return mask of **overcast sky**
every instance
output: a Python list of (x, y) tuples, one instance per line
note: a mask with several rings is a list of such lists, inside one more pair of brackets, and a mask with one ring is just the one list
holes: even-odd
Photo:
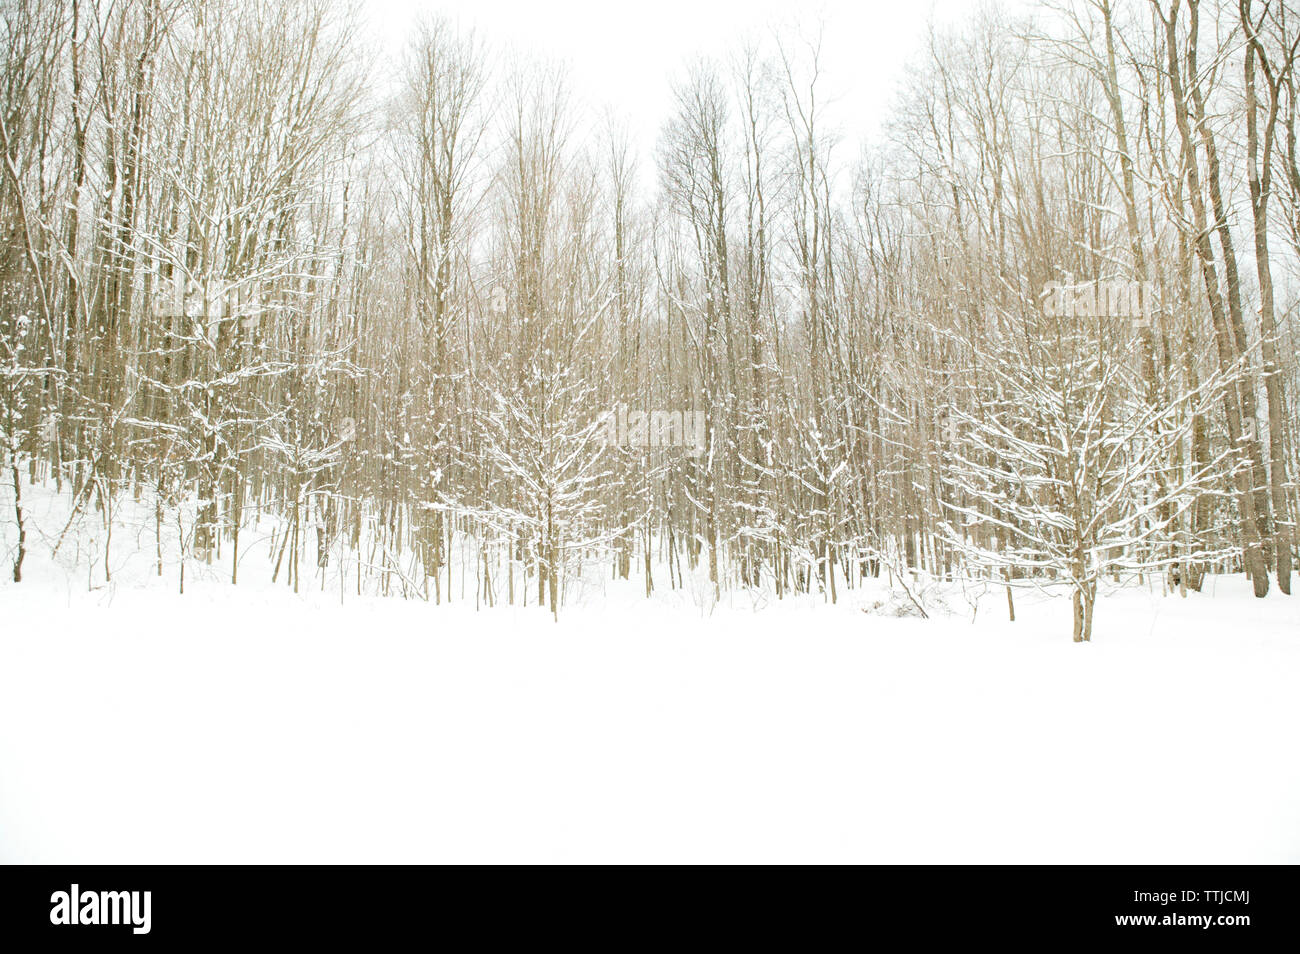
[(475, 26), (494, 47), (564, 61), (578, 98), (597, 110), (607, 105), (625, 118), (643, 155), (651, 149), (670, 108), (670, 83), (686, 63), (700, 55), (726, 56), (735, 51), (745, 36), (769, 37), (778, 29), (784, 37), (815, 36), (818, 19), (825, 23), (822, 50), (825, 96), (834, 102), (828, 117), (841, 136), (841, 148), (853, 153), (880, 127), (909, 58), (919, 50), (928, 19), (941, 24), (960, 20), (974, 11), (977, 0), (743, 0), (651, 0), (625, 4), (612, 0), (360, 0), (382, 45), (395, 53), (408, 37), (410, 24), (423, 12), (440, 12), (461, 23)]

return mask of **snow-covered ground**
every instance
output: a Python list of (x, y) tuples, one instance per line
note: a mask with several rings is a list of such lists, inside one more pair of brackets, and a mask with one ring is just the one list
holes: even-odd
[[(639, 581), (575, 589), (557, 624), (536, 607), (482, 610), (308, 588), (299, 596), (269, 582), (267, 535), (249, 532), (237, 587), (226, 568), (190, 567), (182, 597), (173, 564), (155, 578), (147, 508), (124, 507), (110, 549), (112, 584), (103, 582), (103, 534), (89, 517), (74, 526), (57, 562), (49, 554), (66, 518), (66, 498), (38, 485), (28, 496), (30, 554), (23, 583), (0, 582), (0, 861), (79, 863), (177, 862), (458, 861), (1300, 862), (1300, 596), (1253, 599), (1241, 577), (1218, 577), (1185, 599), (1134, 586), (1101, 599), (1092, 644), (1071, 643), (1069, 602), (1022, 591), (1010, 624), (1000, 590), (985, 595), (974, 621), (960, 593), (948, 594), (954, 614), (907, 620), (861, 610), (890, 596), (883, 586), (846, 592), (834, 607), (809, 597), (781, 602), (739, 595), (709, 610), (703, 584), (642, 598)], [(0, 554), (12, 555), (13, 526), (0, 525)]]
[(1070, 643), (1066, 602), (1021, 600), (1019, 621), (880, 619), (848, 606), (695, 609), (629, 599), (565, 613), (557, 625), (537, 609), (484, 611), (393, 600), (338, 600), (198, 582), (186, 594), (125, 588), (87, 593), (33, 582), (0, 587), (0, 851), (7, 862), (486, 861), (1300, 862), (1300, 597), (1252, 600), (1239, 580), (1218, 579), (1216, 597), (1164, 598), (1133, 590), (1102, 602), (1094, 644)]

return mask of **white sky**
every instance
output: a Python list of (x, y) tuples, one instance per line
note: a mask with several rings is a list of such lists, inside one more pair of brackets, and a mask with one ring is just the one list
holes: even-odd
[(670, 81), (695, 56), (730, 56), (745, 37), (768, 38), (779, 28), (783, 37), (814, 36), (819, 16), (825, 25), (822, 52), (824, 94), (832, 103), (828, 117), (841, 136), (841, 160), (854, 158), (860, 145), (876, 132), (887, 113), (908, 59), (919, 50), (928, 19), (943, 24), (961, 20), (976, 10), (976, 0), (712, 0), (425, 0), (360, 0), (378, 39), (390, 53), (397, 53), (409, 34), (409, 26), (421, 12), (437, 12), (478, 29), (490, 46), (567, 62), (575, 98), (597, 109), (609, 106), (626, 121), (642, 156), (653, 147), (661, 125), (670, 112)]

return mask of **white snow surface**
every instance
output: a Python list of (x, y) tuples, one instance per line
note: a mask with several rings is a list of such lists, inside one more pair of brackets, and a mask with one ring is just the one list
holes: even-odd
[(697, 592), (661, 590), (646, 601), (632, 582), (585, 595), (553, 622), (543, 610), (340, 596), (336, 589), (294, 595), (250, 567), (239, 586), (193, 567), (182, 597), (173, 579), (117, 571), (113, 585), (50, 564), (48, 535), (34, 535), (26, 580), (0, 583), (0, 861), (56, 863), (389, 862), (922, 862), (1223, 863), (1300, 861), (1300, 596), (1254, 599), (1242, 577), (1217, 577), (1186, 599), (1132, 586), (1101, 599), (1092, 644), (1072, 644), (1068, 601), (1019, 593), (1017, 623), (1008, 623), (1001, 591), (990, 592), (978, 613), (904, 620), (861, 611), (888, 595), (882, 587), (848, 592), (834, 607), (812, 598), (700, 606)]

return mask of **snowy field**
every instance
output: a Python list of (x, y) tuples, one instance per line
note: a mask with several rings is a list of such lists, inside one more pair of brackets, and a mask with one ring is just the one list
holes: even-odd
[(1007, 623), (1001, 594), (991, 594), (977, 618), (899, 619), (863, 614), (861, 590), (841, 605), (720, 606), (705, 612), (679, 593), (646, 602), (618, 589), (553, 621), (538, 609), (482, 611), (391, 599), (347, 599), (196, 578), (183, 597), (159, 584), (88, 586), (33, 569), (30, 581), (0, 584), (0, 848), (5, 862), (97, 863), (194, 862), (1300, 862), (1300, 597), (1252, 600), (1241, 578), (1217, 578), (1187, 600), (1131, 589), (1102, 599), (1093, 644), (1070, 643), (1068, 602), (1020, 595), (1017, 623)]

